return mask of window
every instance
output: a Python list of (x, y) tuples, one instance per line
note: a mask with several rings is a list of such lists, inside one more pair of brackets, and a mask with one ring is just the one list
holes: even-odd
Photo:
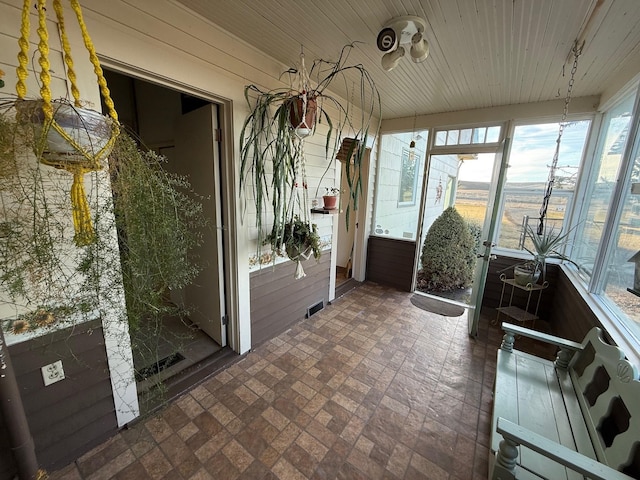
[[(627, 145), (627, 137), (631, 127), (633, 105), (630, 101), (635, 97), (631, 96), (608, 116), (607, 128), (602, 133), (603, 146), (601, 158), (601, 171), (607, 159), (612, 159), (611, 163), (618, 166), (619, 173), (613, 175), (613, 186), (600, 190), (605, 192), (605, 199), (598, 199), (596, 195), (591, 196), (590, 205), (601, 203), (606, 199), (612, 205), (608, 210), (604, 227), (600, 229), (585, 229), (601, 235), (601, 247), (595, 258), (605, 259), (600, 265), (594, 258), (591, 290), (598, 295), (625, 329), (636, 341), (640, 342), (640, 285), (640, 275), (635, 274), (635, 264), (640, 261), (640, 135), (636, 129), (635, 138), (628, 138), (632, 145)], [(595, 183), (604, 183), (604, 180), (596, 179)], [(597, 207), (587, 212), (599, 211)]]
[(398, 206), (408, 206), (415, 205), (417, 193), (417, 166), (415, 149), (403, 149), (402, 154), (399, 190), (398, 199)]
[(501, 126), (490, 126), (488, 127), (480, 127), (456, 129), (442, 130), (436, 131), (435, 146), (445, 146), (491, 144), (499, 142), (501, 130)]
[[(538, 224), (539, 214), (547, 183), (550, 165), (553, 159), (558, 135), (559, 123), (540, 124), (515, 126), (503, 198), (498, 245), (503, 248), (522, 250), (525, 245), (527, 224), (535, 230)], [(589, 119), (566, 123), (560, 147), (559, 159), (555, 175), (553, 194), (549, 203), (545, 225), (549, 228), (563, 229), (565, 214), (572, 204), (580, 164), (590, 124)]]
[(601, 241), (607, 216), (626, 144), (635, 99), (635, 95), (629, 95), (607, 113), (604, 117), (597, 148), (587, 185), (585, 197), (587, 201), (583, 207), (582, 214), (578, 227), (578, 236), (581, 240), (575, 244), (573, 257), (580, 267), (582, 273), (588, 281), (592, 274), (599, 245)]

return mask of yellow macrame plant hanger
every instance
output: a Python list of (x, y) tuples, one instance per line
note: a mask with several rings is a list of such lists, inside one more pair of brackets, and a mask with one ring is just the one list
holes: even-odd
[[(70, 5), (76, 16), (82, 35), (85, 46), (89, 53), (89, 59), (93, 66), (104, 102), (107, 108), (109, 117), (110, 137), (96, 152), (90, 145), (83, 145), (71, 135), (56, 121), (54, 108), (51, 96), (51, 79), (49, 57), (49, 39), (46, 21), (46, 0), (37, 0), (38, 22), (40, 81), (41, 85), (40, 92), (42, 103), (41, 109), (44, 120), (40, 139), (36, 141), (36, 154), (41, 163), (65, 170), (74, 175), (71, 190), (71, 201), (75, 233), (74, 240), (79, 247), (95, 242), (95, 233), (91, 219), (89, 206), (84, 188), (84, 174), (102, 169), (101, 163), (109, 154), (119, 133), (118, 117), (98, 58), (84, 22), (80, 5), (77, 0), (70, 0)], [(18, 41), (19, 46), (16, 90), (19, 100), (25, 100), (27, 92), (26, 79), (28, 75), (30, 19), (31, 0), (24, 0), (22, 12), (20, 37)], [(73, 98), (74, 109), (81, 109), (80, 93), (77, 84), (71, 50), (65, 28), (63, 8), (60, 0), (53, 0), (53, 6), (57, 19), (68, 77)], [(56, 155), (49, 158), (43, 152), (42, 146), (45, 142), (50, 129), (55, 130), (73, 149), (73, 155)]]

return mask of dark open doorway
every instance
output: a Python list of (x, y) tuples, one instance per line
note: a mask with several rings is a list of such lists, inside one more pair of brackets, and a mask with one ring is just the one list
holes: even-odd
[(224, 248), (221, 233), (220, 157), (215, 136), (218, 126), (217, 104), (156, 84), (111, 71), (105, 71), (112, 97), (117, 106), (121, 124), (147, 148), (167, 158), (162, 169), (186, 177), (194, 191), (201, 199), (205, 216), (212, 224), (201, 232), (203, 243), (196, 253), (202, 268), (192, 285), (167, 292), (166, 301), (183, 306), (189, 315), (167, 315), (157, 320), (130, 327), (138, 393), (142, 412), (155, 408), (166, 399), (185, 389), (210, 372), (210, 367), (229, 354), (225, 321), (226, 307), (224, 277)]

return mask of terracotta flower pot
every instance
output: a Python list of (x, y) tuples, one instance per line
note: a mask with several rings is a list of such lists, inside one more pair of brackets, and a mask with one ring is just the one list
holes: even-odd
[(327, 196), (323, 196), (323, 198), (324, 208), (329, 210), (334, 209), (337, 207), (338, 196), (329, 195), (325, 195)]
[(303, 138), (311, 134), (314, 127), (317, 108), (317, 101), (314, 97), (310, 98), (307, 98), (306, 104), (301, 96), (295, 98), (291, 104), (289, 115), (291, 124), (294, 129), (298, 137)]

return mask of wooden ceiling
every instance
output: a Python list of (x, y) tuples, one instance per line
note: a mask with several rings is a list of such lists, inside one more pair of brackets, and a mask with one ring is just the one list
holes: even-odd
[[(565, 95), (572, 62), (571, 49), (576, 39), (585, 40), (574, 87), (574, 96), (599, 95), (640, 71), (640, 0), (297, 0), (175, 0), (289, 67), (297, 62), (302, 44), (307, 59), (322, 58), (335, 61), (343, 45), (357, 41), (349, 62), (363, 64), (372, 75), (381, 94), (383, 119), (504, 105), (552, 100)], [(376, 35), (391, 18), (404, 15), (418, 15), (426, 20), (426, 37), (430, 47), (429, 57), (423, 63), (413, 63), (407, 54), (390, 73), (383, 70), (380, 63), (383, 53), (376, 48)]]

